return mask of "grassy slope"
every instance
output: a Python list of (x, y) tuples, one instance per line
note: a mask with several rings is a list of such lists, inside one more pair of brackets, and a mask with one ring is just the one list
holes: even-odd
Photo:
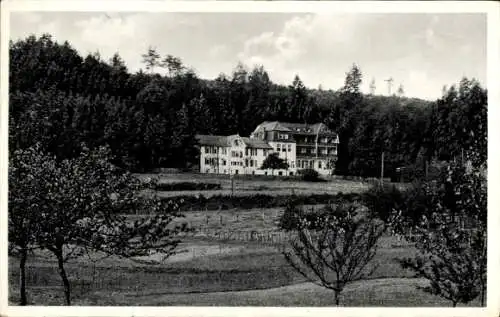
[[(150, 294), (137, 297), (137, 294), (120, 293), (113, 297), (113, 305), (128, 305), (132, 297), (138, 299), (141, 305), (157, 306), (164, 305), (229, 306), (333, 306), (333, 296), (332, 291), (310, 283), (303, 283), (294, 285), (270, 289), (233, 292), (222, 292), (195, 294), (188, 294), (156, 295)], [(421, 279), (392, 278), (357, 282), (347, 286), (341, 298), (342, 306), (376, 306), (395, 307), (450, 306), (449, 302), (440, 298), (416, 289), (417, 286), (425, 286), (427, 282)], [(106, 300), (102, 293), (96, 293), (87, 297), (81, 304), (93, 303), (98, 304), (107, 304)], [(477, 301), (468, 306), (479, 306)]]
[[(90, 300), (89, 296), (95, 291), (106, 291), (112, 294), (133, 293), (140, 295), (162, 296), (166, 294), (220, 292), (262, 289), (302, 283), (306, 280), (293, 270), (286, 262), (281, 254), (271, 247), (245, 244), (240, 246), (234, 253), (224, 253), (198, 257), (184, 261), (175, 261), (153, 266), (137, 264), (129, 260), (119, 260), (115, 258), (110, 258), (99, 263), (95, 271), (95, 279), (91, 287), (93, 273), (91, 265), (86, 260), (75, 261), (67, 266), (74, 291), (74, 299)], [(62, 302), (62, 292), (60, 288), (60, 281), (53, 259), (36, 258), (32, 260), (30, 265), (35, 267), (29, 271), (29, 290), (31, 294), (42, 285), (45, 292), (52, 294), (53, 305)], [(379, 266), (371, 278), (402, 277), (411, 277), (411, 273), (402, 269), (393, 259), (410, 255), (412, 250), (408, 248), (395, 249), (390, 247), (390, 241), (382, 241), (379, 252), (372, 264)], [(16, 268), (18, 262), (10, 258), (10, 284), (13, 288), (9, 298), (15, 301), (17, 296), (15, 289), (18, 276)], [(140, 304), (134, 301), (127, 304)], [(223, 303), (229, 305), (230, 301)]]
[[(169, 294), (148, 292), (142, 293), (134, 291), (96, 291), (85, 294), (73, 300), (73, 305), (126, 306), (132, 305), (137, 306), (333, 306), (333, 295), (331, 291), (311, 283), (302, 283), (293, 285), (262, 290), (184, 294)], [(355, 306), (410, 307), (449, 307), (451, 303), (441, 298), (428, 294), (416, 288), (427, 285), (427, 281), (420, 279), (390, 278), (355, 282), (347, 286), (341, 297), (341, 306)], [(57, 293), (47, 291), (47, 289), (39, 288), (30, 290), (31, 303), (47, 305), (62, 305), (62, 289)], [(467, 306), (479, 307), (479, 301), (474, 301)]]

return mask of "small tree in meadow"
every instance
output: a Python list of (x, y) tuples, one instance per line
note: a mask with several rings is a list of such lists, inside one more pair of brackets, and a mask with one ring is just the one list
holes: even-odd
[(44, 206), (44, 198), (48, 193), (44, 182), (52, 181), (51, 172), (55, 167), (55, 162), (48, 159), (40, 153), (40, 149), (38, 146), (23, 150), (18, 150), (13, 153), (10, 158), (8, 174), (9, 184), (8, 236), (9, 246), (9, 255), (19, 257), (20, 279), (19, 278), (20, 299), (20, 305), (27, 305), (26, 282), (25, 266), (29, 253), (36, 248), (36, 241), (40, 228), (39, 224), (41, 211)]
[[(64, 288), (65, 300), (66, 305), (71, 305), (71, 291), (69, 279), (65, 267), (67, 261), (89, 251), (99, 251), (126, 257), (146, 255), (153, 251), (161, 252), (169, 256), (179, 242), (175, 237), (180, 231), (185, 230), (186, 226), (170, 226), (171, 221), (178, 216), (176, 204), (171, 201), (167, 202), (157, 200), (154, 196), (144, 193), (144, 184), (130, 174), (121, 170), (109, 162), (110, 154), (108, 149), (102, 148), (95, 151), (84, 149), (81, 155), (74, 159), (57, 162), (54, 157), (44, 154), (40, 149), (20, 152), (21, 158), (27, 156), (30, 160), (23, 162), (13, 158), (12, 168), (11, 189), (9, 193), (10, 207), (9, 218), (9, 232), (20, 232), (28, 221), (33, 221), (30, 215), (35, 214), (36, 228), (27, 243), (49, 250), (56, 257), (60, 274)], [(24, 209), (25, 221), (18, 220), (24, 196), (37, 186), (41, 187), (28, 198), (34, 203)], [(121, 215), (131, 210), (152, 215), (133, 222)], [(24, 247), (19, 238), (9, 236), (10, 242)], [(19, 164), (29, 164), (21, 170), (15, 166)], [(40, 165), (41, 160), (46, 163)], [(33, 170), (29, 165), (34, 165)]]
[(354, 281), (363, 279), (372, 274), (377, 267), (368, 268), (370, 263), (376, 254), (378, 241), (386, 229), (385, 223), (380, 220), (370, 217), (360, 211), (360, 206), (350, 203), (333, 206), (329, 206), (313, 220), (304, 216), (299, 220), (296, 239), (291, 241), (291, 250), (284, 253), (286, 259), (296, 270), (313, 283), (334, 291), (336, 305), (340, 305), (340, 296), (346, 285)]
[(289, 167), (288, 163), (283, 160), (283, 159), (279, 158), (278, 153), (270, 153), (263, 162), (261, 168), (259, 169), (271, 169), (272, 171), (272, 175), (274, 175), (274, 170), (279, 169), (288, 169)]
[[(466, 304), (480, 296), (481, 305), (484, 305), (486, 286), (486, 266), (487, 260), (486, 243), (487, 195), (486, 180), (481, 170), (477, 168), (467, 168), (462, 165), (452, 165), (442, 181), (440, 190), (427, 192), (433, 202), (433, 208), (431, 216), (422, 218), (421, 223), (415, 228), (416, 234), (413, 239), (419, 252), (414, 258), (401, 259), (402, 266), (413, 270), (420, 276), (428, 279), (431, 285), (423, 289), (428, 292), (434, 294), (451, 301), (453, 308), (459, 303)], [(471, 229), (464, 227), (463, 220), (472, 223)]]

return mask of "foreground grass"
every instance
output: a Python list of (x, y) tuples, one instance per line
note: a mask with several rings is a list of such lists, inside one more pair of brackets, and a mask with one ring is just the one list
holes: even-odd
[[(138, 305), (142, 303), (139, 297), (147, 294), (158, 296), (181, 294), (225, 292), (265, 289), (304, 283), (305, 279), (289, 266), (282, 254), (272, 247), (266, 247), (249, 243), (242, 244), (232, 243), (231, 247), (221, 248), (221, 253), (189, 258), (189, 254), (182, 261), (170, 261), (157, 265), (146, 265), (125, 259), (109, 258), (92, 265), (84, 257), (66, 264), (71, 283), (75, 300), (90, 300), (89, 295), (102, 293), (115, 294), (137, 294), (137, 298), (128, 300), (127, 305)], [(57, 267), (53, 259), (40, 257), (30, 259), (28, 275), (28, 293), (35, 294), (42, 289), (52, 297), (51, 304), (58, 305), (63, 303)], [(412, 273), (402, 269), (394, 259), (411, 255), (413, 251), (409, 248), (392, 248), (390, 241), (381, 241), (380, 249), (371, 266), (366, 269), (378, 266), (371, 278), (413, 277)], [(15, 290), (18, 280), (17, 259), (9, 259), (9, 283), (12, 288), (9, 297), (12, 302), (16, 302), (18, 294)], [(192, 241), (191, 246), (202, 246), (213, 247), (221, 242), (207, 241)], [(36, 295), (30, 295), (31, 303), (40, 305)], [(200, 305), (205, 301), (196, 302), (197, 296), (190, 298)], [(108, 301), (113, 301), (114, 295), (109, 295)], [(221, 305), (230, 305), (230, 302), (221, 302)], [(119, 306), (120, 300), (116, 299)]]
[[(186, 305), (199, 306), (322, 306), (333, 306), (333, 295), (332, 291), (311, 283), (303, 283), (294, 285), (270, 289), (233, 292), (222, 292), (195, 294), (156, 295), (150, 294), (139, 297), (135, 294), (117, 293), (113, 298), (114, 305), (128, 305), (132, 297), (143, 300), (139, 305), (157, 306), (170, 305), (182, 306)], [(450, 302), (417, 289), (417, 286), (424, 287), (429, 283), (422, 279), (388, 278), (356, 282), (347, 286), (341, 297), (342, 306), (352, 306), (419, 307), (437, 307), (450, 306)], [(95, 303), (101, 305), (107, 305), (102, 293), (96, 293), (87, 297), (81, 304)], [(479, 307), (479, 302), (476, 301), (467, 306)]]
[[(214, 306), (324, 306), (333, 306), (333, 296), (332, 291), (310, 283), (301, 283), (293, 285), (261, 290), (222, 292), (171, 294), (148, 292), (140, 292), (123, 290), (113, 291), (95, 291), (84, 294), (73, 301), (73, 305), (98, 306)], [(347, 285), (341, 297), (341, 306), (366, 307), (372, 306), (385, 307), (450, 307), (450, 303), (442, 298), (426, 293), (416, 287), (423, 287), (428, 284), (425, 280), (412, 278), (388, 278), (382, 279), (360, 281)], [(62, 297), (56, 292), (47, 292), (47, 288), (35, 288), (30, 290), (30, 298), (32, 303), (40, 305), (60, 305)], [(457, 306), (480, 307), (477, 299), (468, 305), (459, 305)], [(61, 288), (58, 293), (62, 293)]]

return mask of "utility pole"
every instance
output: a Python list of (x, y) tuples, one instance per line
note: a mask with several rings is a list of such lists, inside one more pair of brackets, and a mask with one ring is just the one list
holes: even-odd
[(234, 175), (232, 175), (231, 178), (231, 197), (235, 196), (234, 195)]
[(427, 182), (428, 180), (428, 161), (426, 158), (424, 162), (425, 168), (425, 178)]
[(384, 150), (381, 155), (381, 175), (380, 179), (381, 185), (383, 185), (384, 171)]
[(370, 84), (370, 94), (373, 95), (375, 94), (376, 88), (375, 79), (372, 79), (371, 83)]
[(390, 78), (385, 80), (387, 83), (388, 89), (388, 93), (389, 97), (391, 95), (391, 91), (393, 82), (393, 78), (392, 77)]

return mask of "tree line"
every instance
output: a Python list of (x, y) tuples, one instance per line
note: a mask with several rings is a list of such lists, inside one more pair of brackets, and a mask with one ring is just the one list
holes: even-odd
[(32, 36), (10, 43), (10, 88), (9, 144), (11, 150), (24, 149), (38, 143), (48, 152), (61, 159), (75, 157), (82, 151), (82, 144), (90, 148), (109, 146), (115, 159), (114, 163), (131, 171), (145, 171), (160, 167), (190, 168), (198, 162), (195, 134), (248, 135), (261, 121), (272, 120), (312, 123), (322, 122), (341, 136), (335, 174), (372, 177), (380, 175), (381, 152), (385, 153), (386, 176), (398, 166), (416, 166), (421, 169), (434, 159), (449, 160), (463, 157), (463, 146), (478, 142), (485, 158), (487, 93), (476, 80), (463, 78), (458, 85), (445, 90), (441, 98), (433, 102), (398, 96), (383, 96), (361, 93), (360, 88), (363, 78), (361, 69), (355, 64), (347, 71), (344, 86), (337, 90), (308, 89), (297, 74), (289, 86), (273, 83), (263, 65), (250, 69), (240, 62), (230, 75), (221, 74), (213, 80), (202, 79), (178, 57), (162, 55), (152, 47), (142, 57), (146, 69), (131, 73), (117, 52), (108, 62), (97, 53), (82, 56), (68, 42), (60, 43), (54, 41), (48, 33), (38, 37)]

